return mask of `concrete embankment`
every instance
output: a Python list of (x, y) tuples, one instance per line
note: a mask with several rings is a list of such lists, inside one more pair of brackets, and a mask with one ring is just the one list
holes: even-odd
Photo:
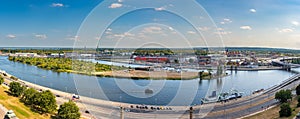
[[(87, 110), (90, 111), (92, 107), (94, 109), (91, 111), (98, 111), (102, 113), (106, 113), (108, 114), (114, 112), (120, 108), (118, 107), (131, 108), (131, 106), (137, 107), (136, 106), (140, 104), (132, 104), (119, 102), (115, 102), (107, 100), (104, 100), (86, 97), (81, 95), (79, 100), (74, 100), (80, 109), (81, 113), (82, 114), (84, 118), (94, 118), (93, 115), (86, 113)], [(57, 90), (42, 86), (32, 83), (19, 79), (17, 80), (11, 79), (12, 75), (8, 74), (4, 71), (1, 71), (0, 69), (0, 74), (5, 80), (6, 84), (8, 84), (13, 81), (19, 82), (23, 85), (28, 87), (33, 88), (39, 91), (49, 90), (54, 94), (56, 95), (57, 104), (59, 105), (70, 100), (72, 100), (72, 97), (74, 94), (69, 93)], [(174, 110), (186, 110), (190, 107), (184, 106), (168, 106), (168, 107), (173, 109)], [(160, 106), (150, 105), (146, 105), (149, 107), (166, 107), (164, 106)]]
[(230, 68), (232, 67), (227, 67), (227, 70), (230, 71), (236, 71), (234, 70), (241, 71), (255, 71), (270, 70), (281, 70), (284, 68), (280, 67), (268, 66), (261, 66), (256, 68), (244, 67), (235, 67), (237, 68), (234, 67)]

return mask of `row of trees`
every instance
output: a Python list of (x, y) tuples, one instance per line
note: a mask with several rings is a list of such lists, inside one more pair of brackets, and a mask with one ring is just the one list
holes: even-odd
[(279, 110), (280, 117), (287, 117), (291, 116), (292, 112), (292, 110), (289, 103), (287, 102), (292, 99), (292, 95), (291, 90), (281, 90), (275, 94), (275, 99), (279, 100), (282, 103), (280, 107), (280, 112)]
[[(275, 99), (279, 100), (282, 103), (280, 107), (280, 112), (279, 110), (280, 117), (287, 117), (291, 116), (292, 112), (292, 108), (290, 106), (289, 100), (293, 99), (292, 98), (292, 95), (291, 90), (281, 90), (275, 94)], [(297, 100), (298, 102), (297, 107), (300, 107), (300, 83), (296, 88)]]
[(56, 117), (60, 119), (79, 119), (80, 117), (79, 109), (75, 103), (71, 101), (67, 102), (63, 103), (65, 104), (60, 105), (59, 109), (57, 110), (57, 108), (55, 96), (52, 92), (48, 90), (40, 92), (32, 88), (27, 88), (21, 85), (20, 83), (16, 82), (12, 82), (9, 84), (9, 88), (10, 94), (16, 97), (20, 97), (21, 102), (29, 106), (34, 110), (39, 112), (43, 114), (46, 113), (54, 114), (53, 113), (57, 112)]
[(300, 64), (300, 59), (294, 59), (293, 58), (292, 63), (296, 64)]

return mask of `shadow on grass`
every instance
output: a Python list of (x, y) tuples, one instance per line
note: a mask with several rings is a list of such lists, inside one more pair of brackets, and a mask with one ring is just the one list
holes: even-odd
[(13, 93), (12, 95), (10, 91), (3, 91), (8, 94), (7, 95), (15, 97), (17, 96), (14, 96)]
[(49, 118), (54, 119), (58, 119), (60, 118), (55, 115), (51, 115), (51, 117)]

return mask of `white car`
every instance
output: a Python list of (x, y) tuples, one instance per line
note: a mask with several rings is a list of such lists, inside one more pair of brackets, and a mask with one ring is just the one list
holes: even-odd
[(18, 119), (14, 112), (12, 111), (14, 110), (8, 110), (6, 114), (5, 115), (4, 119)]

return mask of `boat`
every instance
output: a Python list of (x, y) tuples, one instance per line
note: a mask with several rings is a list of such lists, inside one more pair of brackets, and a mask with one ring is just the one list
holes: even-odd
[(152, 94), (153, 92), (153, 90), (151, 89), (146, 89), (145, 92), (147, 94)]
[(209, 103), (213, 103), (218, 101), (217, 91), (216, 93), (216, 91), (213, 91), (211, 95), (205, 98), (202, 98), (201, 100), (202, 104), (205, 103), (203, 104)]
[(233, 89), (235, 90), (231, 90), (230, 92), (221, 93), (219, 96), (218, 102), (219, 100), (219, 102), (222, 101), (226, 101), (234, 99), (241, 98), (243, 96), (243, 92), (238, 92), (240, 91)]
[(202, 98), (201, 100), (202, 104), (204, 104), (218, 102), (226, 101), (234, 99), (240, 98), (242, 97), (244, 93), (242, 92), (237, 91), (239, 90), (232, 89), (234, 90), (230, 90), (229, 92), (224, 92), (220, 93), (217, 97), (216, 95), (216, 91), (213, 91), (211, 96), (205, 97), (207, 98)]

